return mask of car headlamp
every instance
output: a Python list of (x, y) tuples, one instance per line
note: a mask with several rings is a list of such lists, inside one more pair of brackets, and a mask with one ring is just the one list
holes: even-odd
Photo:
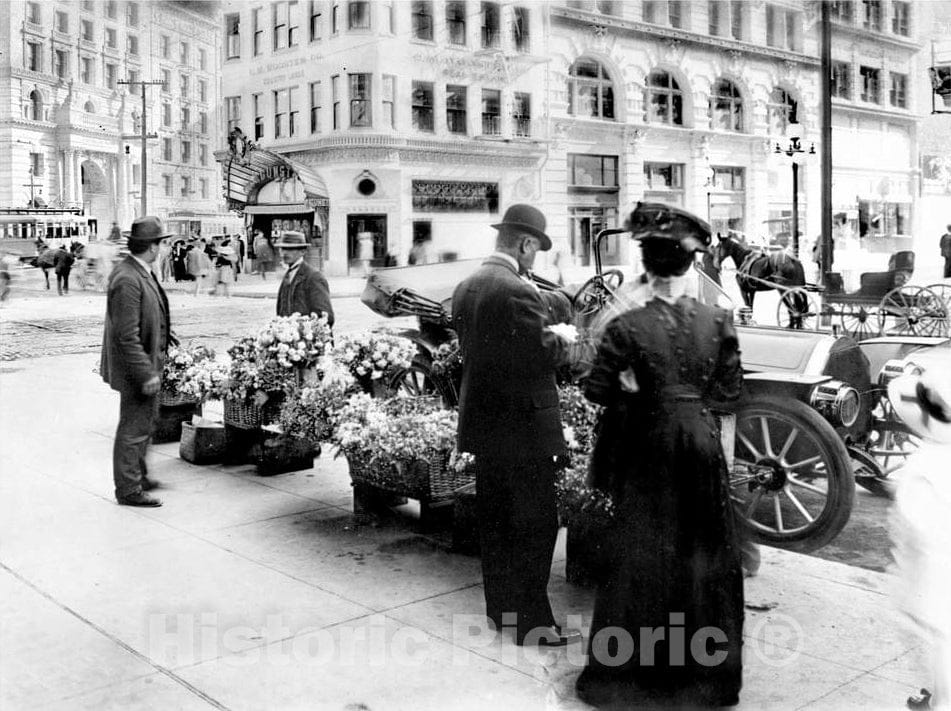
[(810, 396), (810, 405), (835, 426), (851, 427), (857, 420), (861, 407), (861, 399), (858, 391), (853, 387), (837, 380), (832, 380), (815, 386)]

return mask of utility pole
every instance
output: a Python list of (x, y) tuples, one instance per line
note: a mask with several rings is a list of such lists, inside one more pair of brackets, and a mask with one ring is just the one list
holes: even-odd
[(832, 75), (830, 2), (820, 2), (820, 66), (821, 82), (820, 91), (821, 119), (820, 123), (821, 133), (820, 141), (821, 145), (820, 168), (821, 182), (821, 225), (820, 248), (820, 271), (819, 280), (820, 284), (825, 284), (825, 274), (832, 270), (833, 258), (832, 188), (832, 126), (831, 83)]
[(147, 216), (147, 171), (146, 167), (147, 155), (147, 139), (152, 138), (157, 138), (158, 134), (147, 134), (147, 106), (146, 87), (150, 85), (163, 85), (164, 81), (138, 81), (120, 80), (116, 84), (125, 85), (139, 84), (141, 88), (142, 111), (140, 136), (122, 136), (123, 140), (141, 138), (141, 167), (140, 216)]
[(34, 173), (32, 165), (28, 170), (30, 178), (30, 183), (21, 185), (24, 187), (30, 187), (30, 200), (29, 205), (31, 209), (35, 208), (34, 195), (35, 184), (34, 181)]

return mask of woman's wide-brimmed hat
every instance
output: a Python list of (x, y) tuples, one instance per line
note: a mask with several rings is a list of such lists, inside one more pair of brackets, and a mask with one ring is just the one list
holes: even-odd
[(541, 242), (540, 251), (550, 250), (552, 246), (551, 240), (545, 231), (546, 225), (546, 220), (542, 212), (530, 205), (524, 204), (515, 204), (506, 209), (502, 222), (491, 225), (499, 231), (506, 230), (517, 230), (526, 232), (538, 238)]
[(297, 231), (285, 231), (278, 242), (273, 246), (286, 249), (306, 249), (308, 246), (304, 233)]
[(896, 413), (914, 433), (924, 438), (944, 443), (951, 443), (951, 374), (940, 372), (933, 367), (919, 375), (903, 375), (891, 381), (888, 386), (889, 399)]
[(626, 225), (633, 238), (641, 240), (662, 239), (678, 242), (683, 249), (689, 252), (701, 251), (706, 252), (711, 240), (711, 229), (707, 222), (688, 212), (679, 208), (661, 203), (638, 202), (628, 218)]
[(166, 231), (163, 226), (161, 219), (155, 216), (144, 216), (134, 220), (128, 238), (129, 242), (155, 242), (174, 235)]

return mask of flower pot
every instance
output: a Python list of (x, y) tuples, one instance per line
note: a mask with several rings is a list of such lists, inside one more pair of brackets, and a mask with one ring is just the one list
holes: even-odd
[(223, 463), (235, 465), (253, 463), (259, 454), (263, 433), (260, 427), (254, 428), (240, 427), (225, 421), (224, 426), (225, 444)]
[(269, 476), (282, 473), (309, 469), (313, 467), (313, 461), (318, 452), (318, 448), (309, 440), (298, 436), (265, 432), (257, 459), (257, 473), (262, 476)]
[(226, 438), (224, 425), (219, 423), (204, 423), (197, 425), (191, 422), (183, 422), (182, 427), (182, 433), (179, 451), (181, 458), (195, 464), (204, 464), (217, 463), (223, 461), (226, 450)]
[(585, 526), (569, 524), (567, 528), (566, 549), (566, 578), (568, 582), (582, 586), (592, 586), (604, 581), (605, 572), (610, 569), (612, 562), (611, 548), (612, 542), (608, 526)]
[(187, 403), (176, 405), (159, 405), (158, 414), (153, 424), (152, 442), (156, 444), (175, 442), (180, 440), (182, 432), (182, 423), (191, 421), (192, 417), (200, 412), (200, 404), (196, 400)]

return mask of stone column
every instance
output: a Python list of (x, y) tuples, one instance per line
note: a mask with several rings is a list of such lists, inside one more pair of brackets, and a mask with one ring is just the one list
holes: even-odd
[(64, 192), (66, 201), (71, 204), (75, 202), (74, 181), (74, 175), (73, 154), (73, 150), (65, 150), (63, 154)]

